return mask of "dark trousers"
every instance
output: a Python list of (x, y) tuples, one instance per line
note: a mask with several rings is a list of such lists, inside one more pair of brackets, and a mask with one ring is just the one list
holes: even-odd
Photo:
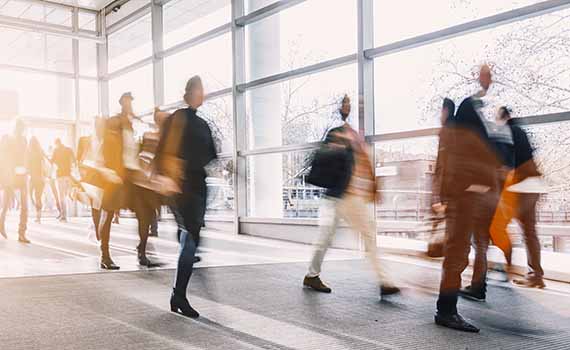
[(539, 194), (529, 193), (522, 193), (518, 195), (518, 208), (516, 217), (522, 227), (526, 247), (528, 266), (536, 277), (542, 277), (544, 274), (541, 264), (541, 247), (536, 230), (536, 208), (539, 197)]
[(15, 196), (15, 192), (18, 191), (20, 195), (20, 216), (19, 227), (18, 232), (20, 237), (24, 237), (27, 229), (28, 211), (28, 187), (26, 181), (17, 181), (17, 185), (13, 187), (6, 187), (3, 194), (2, 209), (0, 215), (0, 230), (5, 233), (5, 221), (7, 213), (11, 207)]
[(481, 225), (485, 223), (480, 219), (484, 212), (481, 209), (484, 205), (486, 198), (485, 194), (471, 192), (465, 192), (462, 196), (450, 199), (448, 202), (446, 224), (446, 235), (442, 273), (439, 298), (437, 302), (437, 309), (439, 314), (453, 314), (457, 313), (457, 306), (458, 292), (461, 287), (461, 274), (468, 265), (468, 259), (472, 233), (481, 230)]
[(32, 201), (36, 209), (36, 216), (38, 220), (41, 218), (42, 208), (43, 206), (42, 199), (45, 186), (45, 183), (43, 179), (32, 179), (30, 182), (30, 189)]
[(199, 240), (201, 230), (204, 222), (204, 218), (206, 207), (206, 187), (205, 178), (198, 178), (188, 182), (182, 186), (183, 192), (176, 201), (176, 205), (173, 211), (176, 220), (177, 220), (180, 244), (180, 252), (174, 284), (174, 293), (181, 296), (186, 297), (186, 292), (193, 270), (194, 259)]
[(474, 289), (485, 289), (488, 269), (488, 263), (487, 254), (490, 243), (490, 228), (500, 197), (500, 192), (496, 191), (490, 191), (481, 195), (480, 207), (477, 210), (476, 222), (474, 222), (473, 241), (473, 247), (475, 251), (475, 255), (471, 285)]

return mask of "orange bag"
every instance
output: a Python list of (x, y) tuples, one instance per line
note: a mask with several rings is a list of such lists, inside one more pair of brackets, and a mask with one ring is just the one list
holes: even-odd
[(515, 216), (517, 208), (517, 194), (506, 190), (515, 183), (515, 175), (514, 171), (510, 171), (507, 176), (490, 228), (490, 235), (494, 245), (503, 251), (508, 264), (511, 265), (512, 253), (512, 243), (507, 229), (510, 222)]

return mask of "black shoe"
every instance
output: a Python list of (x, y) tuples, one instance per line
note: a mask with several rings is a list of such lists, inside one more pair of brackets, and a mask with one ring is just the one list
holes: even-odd
[(139, 265), (147, 267), (153, 267), (158, 266), (152, 262), (148, 259), (146, 255), (139, 255), (138, 257)]
[(172, 293), (170, 301), (171, 312), (178, 313), (184, 316), (195, 319), (199, 317), (199, 313), (194, 309), (191, 306), (186, 298), (179, 296), (174, 293)]
[(455, 314), (447, 315), (436, 314), (434, 318), (437, 325), (461, 331), (475, 333), (479, 333), (480, 329), (464, 320), (459, 314)]
[(107, 270), (118, 270), (121, 268), (115, 264), (110, 258), (106, 259), (102, 259), (100, 265), (101, 268)]
[(463, 297), (474, 301), (481, 302), (485, 302), (486, 300), (486, 292), (485, 288), (479, 288), (471, 286), (467, 286), (466, 288), (462, 288), (459, 292), (459, 295)]
[(312, 289), (319, 292), (326, 293), (331, 293), (332, 291), (331, 289), (322, 282), (319, 276), (314, 277), (310, 277), (306, 276), (304, 279), (303, 284), (304, 286)]
[(202, 258), (199, 256), (195, 256), (194, 259), (193, 263), (197, 263), (202, 261)]
[(400, 293), (400, 289), (398, 287), (392, 286), (381, 286), (380, 291), (380, 296), (385, 296), (392, 295)]

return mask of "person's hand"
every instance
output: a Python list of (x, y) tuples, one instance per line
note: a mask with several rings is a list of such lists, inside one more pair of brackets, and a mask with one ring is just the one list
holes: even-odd
[(444, 204), (440, 202), (441, 203), (436, 203), (432, 205), (432, 209), (434, 212), (435, 213), (440, 215), (445, 213), (447, 206)]
[(159, 175), (155, 175), (151, 180), (155, 185), (159, 193), (165, 196), (170, 196), (181, 193), (180, 187), (172, 178), (165, 176)]

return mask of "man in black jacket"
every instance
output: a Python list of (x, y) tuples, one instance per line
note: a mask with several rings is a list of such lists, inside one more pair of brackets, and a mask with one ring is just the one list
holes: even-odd
[(198, 312), (192, 308), (186, 297), (187, 288), (192, 273), (197, 244), (204, 221), (207, 192), (205, 167), (217, 157), (215, 145), (210, 128), (206, 121), (197, 115), (197, 110), (204, 102), (204, 92), (201, 77), (195, 76), (187, 82), (184, 98), (189, 107), (178, 110), (165, 121), (164, 128), (158, 148), (156, 161), (157, 173), (168, 179), (173, 192), (179, 192), (175, 195), (176, 211), (175, 215), (180, 230), (180, 241), (181, 247), (174, 286), (170, 302), (172, 312), (178, 312), (188, 317), (195, 318), (199, 317)]

